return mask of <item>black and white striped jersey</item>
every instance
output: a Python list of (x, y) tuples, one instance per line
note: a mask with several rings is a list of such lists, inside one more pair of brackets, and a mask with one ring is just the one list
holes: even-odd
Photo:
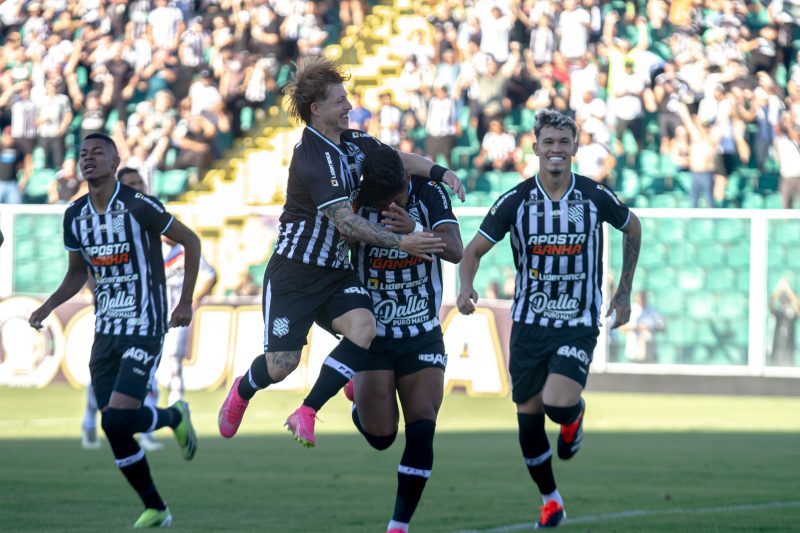
[(303, 132), (301, 140), (295, 147), (289, 170), (286, 201), (280, 220), (279, 232), (273, 253), (314, 266), (353, 269), (348, 257), (348, 246), (332, 222), (321, 212), (323, 208), (344, 200), (352, 200), (353, 192), (360, 179), (363, 161), (370, 152), (382, 143), (365, 133), (354, 130), (346, 130), (341, 135), (341, 144), (337, 145), (308, 125)]
[(163, 335), (168, 330), (166, 283), (160, 236), (171, 226), (173, 218), (158, 200), (117, 182), (106, 212), (100, 215), (92, 204), (88, 194), (71, 203), (64, 215), (64, 242), (67, 250), (81, 253), (95, 278), (95, 300), (96, 332), (100, 334), (154, 336)]
[[(431, 262), (396, 249), (385, 248), (363, 243), (353, 245), (353, 260), (362, 281), (370, 292), (376, 317), (378, 337), (407, 338), (431, 331), (439, 325), (439, 312), (442, 296), (441, 260), (437, 258)], [(415, 221), (433, 230), (441, 224), (458, 224), (447, 193), (440, 183), (418, 176), (412, 176), (406, 210)], [(367, 207), (359, 207), (357, 213), (373, 223), (380, 223), (382, 217), (380, 211)]]
[(557, 328), (582, 326), (599, 327), (602, 298), (603, 273), (602, 254), (603, 246), (602, 223), (607, 222), (622, 231), (627, 225), (631, 216), (628, 207), (608, 188), (586, 177), (573, 174), (571, 185), (560, 201), (551, 201), (536, 176), (521, 183), (498, 198), (481, 224), (480, 233), (493, 243), (498, 243), (509, 231), (516, 270), (515, 295), (511, 318), (516, 322)]

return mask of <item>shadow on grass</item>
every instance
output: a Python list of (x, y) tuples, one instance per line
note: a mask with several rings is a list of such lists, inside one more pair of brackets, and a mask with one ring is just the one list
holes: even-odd
[[(285, 435), (238, 436), (229, 442), (217, 437), (203, 437), (195, 461), (183, 462), (169, 432), (158, 433), (167, 448), (147, 455), (158, 487), (174, 514), (174, 529), (187, 531), (348, 532), (383, 532), (393, 510), (397, 467), (404, 441), (402, 434), (387, 452), (372, 451), (358, 435), (320, 434), (317, 449), (305, 450)], [(800, 458), (797, 435), (752, 433), (586, 433), (583, 450), (569, 463), (553, 459), (556, 477), (571, 517), (635, 510), (661, 510), (725, 506), (799, 498), (797, 468)], [(127, 529), (140, 512), (139, 500), (116, 471), (108, 444), (98, 451), (83, 451), (76, 439), (27, 440), (0, 440), (0, 472), (3, 494), (0, 504), (0, 530), (79, 531), (106, 531)], [(515, 432), (447, 433), (436, 436), (434, 470), (413, 523), (415, 533), (480, 529), (533, 521), (539, 499), (522, 462)], [(602, 531), (747, 529), (748, 525), (760, 530), (781, 530), (798, 509), (778, 509), (765, 516), (746, 517), (746, 513), (720, 513), (691, 517), (668, 514), (653, 518), (631, 518), (603, 524)]]

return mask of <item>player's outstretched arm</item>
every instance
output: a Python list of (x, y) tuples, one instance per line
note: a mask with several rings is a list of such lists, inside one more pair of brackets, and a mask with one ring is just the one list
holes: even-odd
[[(462, 182), (453, 171), (437, 165), (432, 161), (416, 154), (398, 151), (406, 171), (408, 175), (428, 176), (438, 181), (441, 181), (450, 187), (462, 202), (465, 200), (465, 191)], [(443, 173), (440, 177), (437, 173), (437, 169), (439, 173)]]
[(631, 211), (629, 223), (623, 231), (623, 262), (619, 285), (610, 303), (606, 316), (610, 316), (615, 312), (615, 318), (612, 329), (629, 322), (631, 310), (630, 299), (634, 274), (640, 251), (642, 230), (641, 224), (637, 216)]
[(473, 285), (480, 263), (481, 257), (487, 253), (495, 245), (478, 232), (472, 240), (464, 250), (462, 259), (459, 265), (459, 284), (461, 288), (457, 300), (457, 307), (462, 314), (468, 315), (473, 313), (478, 299), (478, 295)]
[(193, 312), (192, 300), (198, 274), (201, 249), (200, 239), (194, 232), (178, 220), (176, 218), (164, 234), (168, 238), (182, 245), (185, 253), (184, 266), (184, 279), (180, 299), (173, 311), (169, 323), (169, 327), (187, 327), (191, 321)]
[(42, 323), (53, 310), (76, 294), (85, 285), (87, 278), (87, 269), (84, 260), (79, 252), (70, 251), (68, 259), (68, 269), (62, 282), (56, 291), (37, 309), (32, 313), (29, 319), (29, 324), (34, 328), (38, 330), (42, 327)]
[(430, 233), (413, 233), (406, 235), (398, 235), (388, 230), (379, 224), (373, 223), (354, 213), (350, 201), (344, 200), (326, 207), (322, 211), (334, 224), (339, 232), (348, 240), (353, 240), (388, 248), (397, 248), (410, 254), (422, 257), (427, 260), (433, 260), (432, 254), (439, 254), (444, 250), (445, 246), (441, 239)]

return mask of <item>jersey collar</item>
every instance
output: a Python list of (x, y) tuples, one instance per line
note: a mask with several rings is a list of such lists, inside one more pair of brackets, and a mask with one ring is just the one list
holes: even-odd
[[(115, 189), (112, 195), (109, 200), (108, 204), (106, 208), (106, 214), (110, 210), (112, 205), (118, 194), (120, 189), (120, 183), (118, 180), (115, 185)], [(91, 198), (91, 194), (88, 197), (88, 204), (91, 212), (95, 215), (100, 215), (94, 207)]]
[(328, 144), (342, 156), (345, 156), (340, 147), (338, 146), (314, 128), (311, 126), (307, 125), (306, 128), (321, 138), (322, 140)]
[[(539, 179), (539, 175), (538, 172), (534, 178), (537, 187), (546, 198), (551, 201), (555, 203), (550, 197), (549, 195), (542, 186)], [(559, 202), (567, 197), (573, 190), (575, 186), (575, 176), (574, 171), (571, 175), (571, 181), (570, 185), (563, 195)]]

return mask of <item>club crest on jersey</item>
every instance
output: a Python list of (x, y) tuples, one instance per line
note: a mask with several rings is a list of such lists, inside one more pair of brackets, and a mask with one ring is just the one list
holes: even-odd
[(272, 331), (273, 335), (280, 338), (286, 335), (289, 331), (289, 326), (290, 320), (286, 317), (274, 318), (273, 322)]
[(568, 217), (569, 221), (575, 224), (579, 224), (583, 222), (583, 209), (579, 206), (575, 205), (571, 205), (568, 209)]
[(113, 216), (112, 219), (112, 231), (115, 233), (123, 233), (124, 229), (124, 218), (121, 216)]

